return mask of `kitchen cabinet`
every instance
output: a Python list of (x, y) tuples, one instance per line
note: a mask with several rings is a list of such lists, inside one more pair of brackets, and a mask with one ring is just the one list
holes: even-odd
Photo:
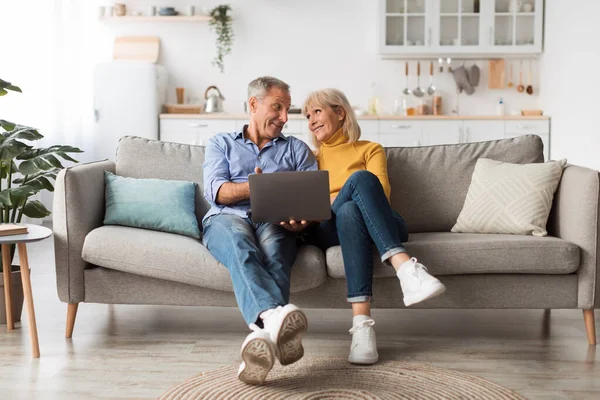
[(463, 126), (463, 122), (459, 120), (448, 120), (446, 121), (421, 121), (423, 126), (423, 137), (422, 141), (423, 145), (450, 144), (456, 144), (461, 143), (461, 137)]
[(494, 57), (510, 55), (535, 55), (542, 52), (543, 17), (544, 0), (378, 0), (379, 52), (383, 58), (402, 58), (452, 56), (469, 57)]
[(505, 133), (505, 121), (496, 121), (493, 120), (489, 121), (463, 121), (461, 142), (465, 143), (495, 140), (503, 138)]
[[(391, 118), (382, 117), (378, 119), (368, 118), (358, 119), (361, 130), (361, 139), (380, 143), (385, 147), (409, 147), (464, 143), (496, 140), (530, 134), (535, 134), (541, 137), (544, 144), (544, 157), (549, 160), (550, 148), (550, 122), (548, 118), (496, 117), (441, 117), (421, 118), (417, 117)], [(247, 122), (245, 117), (232, 117), (228, 119), (193, 117), (172, 117), (167, 113), (160, 121), (160, 140), (198, 145), (205, 145), (208, 139), (218, 133), (240, 131)], [(283, 129), (283, 134), (294, 136), (305, 141), (310, 147), (307, 122), (301, 118), (291, 118)]]

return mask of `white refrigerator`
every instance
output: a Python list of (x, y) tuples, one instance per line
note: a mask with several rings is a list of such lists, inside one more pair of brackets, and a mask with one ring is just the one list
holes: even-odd
[(167, 70), (162, 66), (148, 62), (119, 60), (97, 64), (94, 70), (94, 83), (93, 87), (95, 123), (94, 129), (93, 152), (94, 160), (116, 159), (116, 151), (119, 139), (127, 135), (138, 136), (150, 139), (159, 139), (159, 116), (162, 105), (166, 103), (168, 78)]

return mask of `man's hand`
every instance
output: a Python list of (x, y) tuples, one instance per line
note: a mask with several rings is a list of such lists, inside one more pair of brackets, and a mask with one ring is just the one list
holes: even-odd
[(337, 194), (335, 195), (330, 195), (330, 204), (332, 205), (335, 200), (337, 196)]
[(262, 170), (260, 167), (255, 167), (255, 174), (262, 174), (263, 171)]
[(280, 226), (281, 226), (290, 231), (295, 232), (299, 232), (303, 230), (310, 225), (309, 224), (305, 219), (299, 222), (298, 222), (294, 220), (290, 220), (289, 222), (285, 222), (285, 221), (280, 222)]

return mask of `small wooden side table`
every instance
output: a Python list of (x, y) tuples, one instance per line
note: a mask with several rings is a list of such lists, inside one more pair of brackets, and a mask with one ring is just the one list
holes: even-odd
[(28, 233), (19, 235), (0, 236), (0, 243), (2, 251), (2, 260), (6, 311), (7, 329), (10, 331), (14, 329), (12, 314), (11, 287), (10, 279), (11, 267), (10, 250), (12, 243), (17, 245), (20, 261), (20, 265), (21, 277), (25, 301), (27, 306), (33, 355), (34, 358), (39, 358), (40, 356), (36, 322), (32, 292), (30, 277), (30, 272), (26, 244), (43, 240), (52, 235), (52, 231), (48, 228), (39, 225), (31, 224), (23, 224), (28, 226)]

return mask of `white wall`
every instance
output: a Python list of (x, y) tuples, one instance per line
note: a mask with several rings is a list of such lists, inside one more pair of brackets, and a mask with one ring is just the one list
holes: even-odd
[(545, 51), (542, 57), (541, 85), (543, 90), (540, 96), (542, 108), (552, 117), (551, 124), (552, 137), (551, 158), (567, 158), (570, 163), (600, 169), (600, 136), (598, 119), (600, 115), (600, 81), (598, 72), (600, 67), (600, 25), (597, 20), (600, 13), (600, 2), (588, 0), (574, 0), (568, 1), (548, 0), (545, 6)]
[[(215, 51), (215, 36), (206, 23), (102, 23), (90, 21), (98, 25), (101, 33), (94, 45), (101, 50), (101, 58), (110, 59), (112, 38), (117, 35), (155, 35), (161, 38), (161, 52), (160, 63), (166, 66), (170, 72), (171, 83), (169, 92), (170, 102), (174, 101), (174, 87), (183, 86), (192, 97), (201, 97), (208, 86), (217, 84), (226, 98), (226, 111), (239, 113), (241, 101), (245, 100), (247, 83), (259, 75), (275, 75), (291, 84), (293, 104), (300, 106), (309, 91), (325, 87), (336, 87), (344, 91), (352, 103), (366, 108), (371, 92), (371, 83), (375, 81), (383, 110), (391, 113), (395, 97), (399, 97), (404, 86), (404, 65), (402, 61), (381, 60), (377, 53), (377, 0), (306, 0), (302, 1), (262, 0), (232, 0), (227, 2), (233, 6), (235, 41), (232, 54), (225, 59), (226, 71), (223, 75), (211, 64)], [(460, 114), (494, 114), (499, 96), (504, 97), (507, 112), (524, 108), (538, 108), (538, 95), (517, 94), (516, 90), (487, 90), (487, 62), (479, 61), (482, 72), (481, 84), (473, 96), (460, 95)], [(444, 96), (444, 112), (449, 113), (456, 103), (456, 93), (452, 75), (445, 73), (441, 76), (436, 76), (434, 82)], [(202, 6), (211, 7), (221, 2), (199, 2), (184, 0), (170, 0), (170, 4), (185, 12), (189, 4), (196, 4), (197, 11)], [(127, 1), (129, 10), (146, 12), (155, 1)], [(417, 85), (414, 74), (409, 82), (412, 89)], [(422, 76), (422, 86), (428, 85), (428, 77)], [(412, 74), (417, 71), (413, 64)], [(534, 74), (534, 85), (538, 82)]]

